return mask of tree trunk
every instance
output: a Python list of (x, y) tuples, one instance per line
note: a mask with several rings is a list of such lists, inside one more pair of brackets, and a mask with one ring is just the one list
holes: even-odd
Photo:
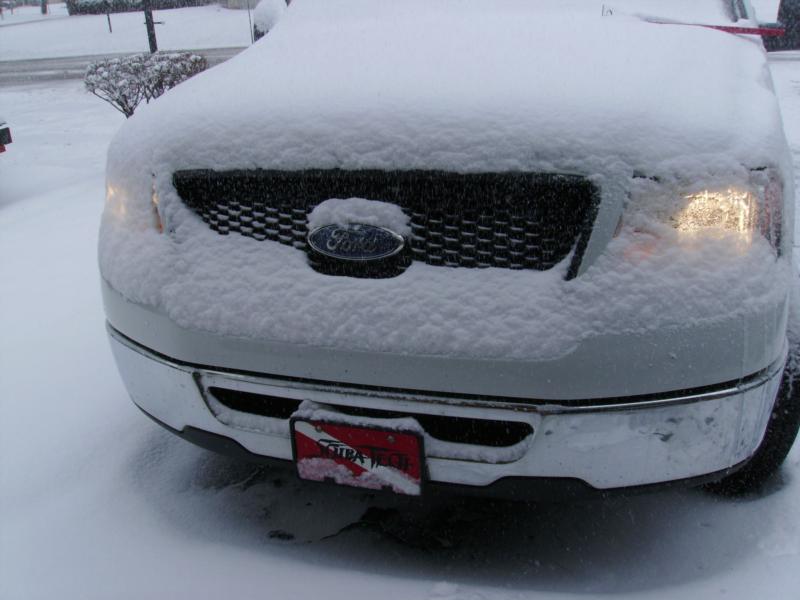
[(158, 50), (155, 30), (151, 6), (150, 0), (142, 0), (143, 9), (144, 13), (150, 52), (154, 54)]

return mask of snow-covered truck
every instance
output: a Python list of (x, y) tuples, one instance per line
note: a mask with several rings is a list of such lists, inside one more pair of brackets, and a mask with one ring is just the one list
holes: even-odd
[(169, 430), (200, 445), (255, 460), (294, 460), (300, 478), (413, 494), (450, 486), (501, 494), (596, 490), (709, 482), (726, 491), (752, 491), (779, 467), (797, 433), (799, 413), (790, 330), (794, 204), (792, 166), (758, 25), (738, 3), (715, 0), (538, 0), (294, 0), (265, 38), (234, 59), (175, 88), (128, 120), (110, 147), (99, 257), (110, 341), (122, 377), (136, 405)]

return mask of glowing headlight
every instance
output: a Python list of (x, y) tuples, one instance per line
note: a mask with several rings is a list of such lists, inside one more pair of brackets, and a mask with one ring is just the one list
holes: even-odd
[(158, 233), (163, 233), (164, 230), (163, 221), (159, 207), (159, 197), (154, 183), (151, 192), (151, 204), (153, 223), (154, 227)]
[(750, 242), (759, 234), (769, 242), (780, 254), (781, 248), (783, 193), (782, 179), (775, 169), (758, 169), (750, 172), (749, 182), (738, 185), (725, 187), (711, 187), (705, 190), (682, 194), (677, 205), (673, 204), (669, 220), (676, 229), (682, 232), (694, 232), (719, 230), (738, 233), (744, 241)]
[(673, 223), (678, 230), (692, 232), (708, 228), (717, 228), (740, 233), (750, 236), (758, 225), (758, 203), (754, 194), (750, 191), (745, 189), (729, 188), (724, 190), (706, 190), (684, 196), (687, 203), (685, 207), (672, 217)]
[(791, 240), (783, 239), (785, 226), (783, 222), (784, 188), (781, 172), (772, 168), (751, 169), (746, 178), (737, 173), (731, 176), (731, 182), (713, 181), (698, 185), (674, 180), (667, 181), (654, 177), (637, 176), (633, 178), (629, 195), (629, 203), (618, 230), (626, 226), (632, 231), (669, 239), (673, 237), (663, 225), (668, 225), (687, 241), (702, 236), (732, 236), (748, 245), (759, 238), (763, 238), (772, 245), (779, 256)]
[(123, 197), (113, 185), (107, 183), (106, 190), (106, 203), (112, 215), (119, 220), (124, 219), (127, 215), (127, 208), (123, 200)]

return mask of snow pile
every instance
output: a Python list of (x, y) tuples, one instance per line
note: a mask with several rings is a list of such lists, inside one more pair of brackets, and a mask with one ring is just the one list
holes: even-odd
[[(652, 235), (644, 245), (642, 232), (628, 225), (587, 272), (574, 281), (564, 282), (565, 263), (548, 272), (438, 268), (415, 262), (400, 278), (358, 281), (321, 275), (308, 268), (303, 252), (273, 243), (216, 234), (183, 204), (171, 184), (173, 171), (189, 168), (344, 169), (437, 169), (460, 172), (515, 171), (580, 173), (592, 178), (607, 200), (628, 195), (639, 172), (666, 182), (740, 181), (749, 167), (776, 166), (788, 171), (780, 117), (762, 49), (750, 40), (703, 28), (653, 25), (634, 18), (554, 10), (551, 3), (497, 0), (489, 11), (481, 0), (400, 3), (379, 0), (299, 1), (292, 4), (278, 27), (264, 41), (225, 64), (188, 81), (136, 114), (118, 135), (109, 152), (109, 199), (100, 242), (102, 275), (129, 299), (158, 307), (183, 326), (225, 334), (362, 350), (548, 360), (566, 354), (588, 337), (620, 332), (641, 332), (759, 314), (785, 299), (788, 268), (760, 238), (746, 252), (732, 251), (734, 240)], [(161, 236), (152, 229), (152, 190), (171, 235)], [(333, 217), (326, 207), (314, 220)]]
[(316, 206), (308, 216), (308, 225), (309, 231), (330, 224), (345, 226), (351, 223), (357, 223), (387, 228), (401, 235), (406, 236), (412, 234), (408, 217), (398, 205), (380, 201), (355, 198), (348, 199), (329, 199)]

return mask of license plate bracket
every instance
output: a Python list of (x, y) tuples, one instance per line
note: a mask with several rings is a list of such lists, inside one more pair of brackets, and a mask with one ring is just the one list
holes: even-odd
[(294, 460), (299, 478), (312, 481), (332, 481), (340, 485), (374, 490), (387, 489), (397, 494), (416, 496), (421, 495), (424, 469), (424, 450), (423, 439), (419, 432), (386, 428), (380, 426), (340, 423), (296, 417), (290, 421)]

